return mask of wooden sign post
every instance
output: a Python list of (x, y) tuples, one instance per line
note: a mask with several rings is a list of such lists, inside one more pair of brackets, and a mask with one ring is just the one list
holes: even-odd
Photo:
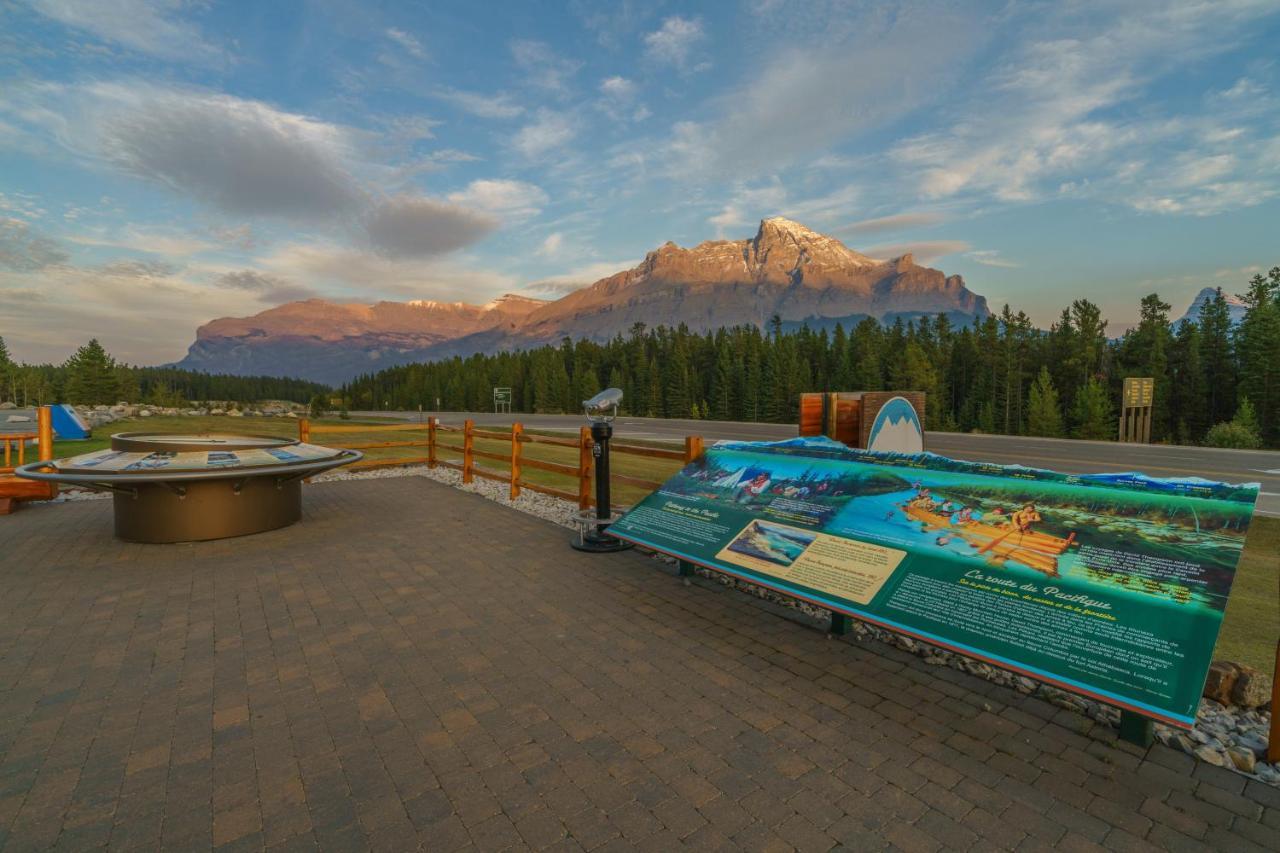
[(1150, 377), (1139, 378), (1130, 377), (1123, 380), (1122, 401), (1122, 410), (1119, 422), (1119, 441), (1131, 443), (1149, 443), (1151, 435), (1152, 409), (1154, 394), (1154, 379)]

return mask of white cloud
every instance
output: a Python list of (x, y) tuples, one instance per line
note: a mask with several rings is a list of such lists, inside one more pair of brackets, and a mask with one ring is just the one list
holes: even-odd
[(610, 98), (618, 100), (629, 100), (636, 94), (637, 86), (632, 80), (618, 76), (613, 76), (602, 81), (599, 87), (600, 92)]
[(448, 199), (456, 204), (506, 218), (525, 218), (539, 214), (541, 205), (548, 203), (547, 194), (536, 185), (524, 181), (496, 179), (482, 179), (471, 182), (465, 189), (448, 194)]
[(1241, 77), (1229, 88), (1219, 93), (1222, 98), (1233, 100), (1260, 97), (1267, 92), (1266, 87), (1257, 81), (1246, 77)]
[(917, 263), (928, 264), (948, 255), (970, 251), (971, 245), (963, 240), (933, 240), (908, 242), (874, 247), (865, 251), (866, 256), (879, 260), (890, 260), (911, 253)]
[(529, 159), (538, 159), (551, 152), (564, 146), (576, 136), (577, 128), (567, 115), (545, 109), (540, 109), (534, 122), (523, 127), (517, 132), (512, 141), (512, 147)]
[(204, 92), (161, 88), (135, 81), (91, 84), (81, 88), (44, 85), (27, 88), (16, 106), (38, 131), (49, 134), (74, 153), (92, 162), (104, 162), (120, 170), (236, 215), (271, 215), (314, 220), (346, 214), (364, 203), (366, 196), (349, 170), (355, 135), (349, 129), (298, 114), (281, 111), (264, 103)]
[(487, 270), (472, 263), (461, 263), (438, 258), (398, 257), (324, 244), (299, 242), (282, 245), (270, 254), (255, 261), (255, 266), (266, 273), (294, 281), (305, 281), (337, 293), (350, 294), (362, 301), (378, 298), (457, 300), (480, 304), (495, 296), (512, 291), (518, 284), (512, 277)]
[(522, 72), (523, 79), (531, 85), (556, 94), (563, 94), (567, 92), (570, 80), (581, 67), (582, 63), (559, 56), (546, 43), (532, 40), (516, 40), (509, 45), (513, 59)]
[(562, 274), (543, 278), (528, 284), (522, 290), (538, 294), (545, 297), (558, 297), (577, 290), (622, 271), (633, 268), (639, 263), (635, 259), (626, 261), (607, 261), (593, 262), (570, 270)]
[(416, 59), (425, 59), (427, 55), (420, 42), (414, 36), (403, 30), (396, 28), (388, 28), (385, 32), (386, 36), (401, 47), (407, 54)]
[(1003, 257), (998, 250), (974, 250), (966, 253), (964, 256), (977, 263), (987, 266), (999, 268), (1019, 268), (1019, 264)]
[(278, 304), (312, 298), (317, 295), (313, 289), (295, 284), (282, 277), (247, 269), (224, 273), (215, 279), (214, 284), (219, 287), (251, 292), (264, 303)]
[(945, 215), (934, 212), (909, 212), (859, 221), (836, 230), (851, 234), (869, 234), (902, 230), (920, 227), (926, 227), (946, 221)]
[(891, 153), (925, 197), (1018, 202), (1062, 195), (1100, 199), (1151, 212), (1206, 215), (1275, 198), (1280, 182), (1262, 167), (1266, 142), (1275, 132), (1255, 122), (1264, 108), (1258, 84), (1244, 77), (1228, 90), (1207, 93), (1204, 109), (1191, 115), (1152, 108), (1144, 99), (1162, 76), (1233, 48), (1250, 20), (1270, 10), (1260, 2), (1173, 4), (1155, 1), (1128, 4), (1120, 14), (1083, 33), (1070, 9), (1037, 18), (1012, 56), (974, 87), (974, 94), (945, 108), (954, 117), (938, 129), (903, 141)]
[[(70, 242), (86, 246), (120, 248), (152, 254), (181, 258), (216, 249), (217, 244), (190, 235), (179, 230), (127, 225), (122, 228), (94, 229), (71, 235), (65, 238)], [(243, 235), (235, 230), (229, 236), (233, 239)]]
[(799, 47), (777, 47), (757, 73), (734, 90), (716, 98), (708, 105), (712, 119), (676, 122), (668, 139), (651, 152), (651, 160), (678, 179), (702, 181), (745, 174), (776, 173), (797, 165), (808, 165), (835, 146), (908, 114), (923, 105), (946, 96), (957, 66), (984, 46), (984, 35), (978, 16), (958, 10), (925, 10), (908, 6), (887, 23), (871, 17), (860, 32), (838, 45), (819, 41)]
[(176, 274), (181, 269), (176, 265), (165, 261), (136, 259), (121, 259), (97, 266), (92, 269), (99, 274), (112, 277), (135, 278), (167, 278)]
[(474, 243), (497, 227), (498, 221), (487, 215), (453, 204), (421, 196), (401, 196), (387, 199), (376, 205), (366, 217), (365, 228), (372, 247), (391, 258), (421, 258), (444, 254)]
[(450, 102), (467, 112), (478, 117), (496, 119), (508, 119), (517, 117), (524, 113), (524, 107), (513, 101), (509, 95), (502, 93), (489, 95), (444, 87), (435, 90), (433, 94), (437, 98)]
[(554, 232), (546, 237), (535, 252), (536, 256), (547, 258), (552, 258), (556, 256), (560, 253), (563, 243), (563, 235), (559, 232)]
[(659, 29), (644, 36), (646, 54), (654, 60), (673, 65), (682, 69), (687, 67), (690, 54), (696, 44), (705, 38), (702, 22), (698, 19), (687, 19), (677, 15), (666, 18)]
[(102, 40), (163, 59), (184, 62), (213, 60), (222, 56), (222, 51), (206, 42), (194, 26), (177, 18), (175, 14), (182, 6), (172, 0), (33, 0), (33, 7), (44, 15), (72, 28), (86, 32)]
[(69, 257), (58, 242), (34, 230), (24, 221), (12, 218), (0, 218), (0, 268), (20, 272), (33, 272), (64, 263)]

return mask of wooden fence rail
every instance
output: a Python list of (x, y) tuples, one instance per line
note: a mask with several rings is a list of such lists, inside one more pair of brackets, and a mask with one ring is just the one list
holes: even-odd
[(0, 515), (6, 515), (14, 511), (19, 500), (49, 500), (56, 496), (58, 489), (57, 484), (19, 478), (13, 474), (13, 469), (26, 463), (28, 454), (27, 443), (36, 441), (36, 460), (44, 461), (53, 459), (53, 434), (51, 410), (47, 405), (37, 409), (36, 431), (32, 432), (10, 432), (0, 433), (3, 463), (0, 467)]
[[(592, 441), (589, 428), (582, 426), (576, 438), (543, 435), (526, 432), (522, 424), (514, 422), (509, 431), (477, 428), (472, 420), (467, 419), (461, 427), (443, 425), (434, 416), (425, 423), (314, 425), (306, 417), (298, 421), (299, 440), (308, 441), (321, 434), (405, 432), (425, 433), (426, 437), (378, 441), (366, 440), (333, 445), (351, 449), (425, 448), (425, 455), (367, 458), (348, 467), (369, 468), (422, 464), (431, 468), (445, 467), (461, 471), (463, 483), (472, 483), (476, 477), (509, 483), (511, 499), (518, 497), (523, 489), (575, 502), (582, 510), (594, 506)], [(701, 436), (686, 436), (682, 450), (618, 443), (610, 444), (612, 453), (688, 463), (702, 454), (704, 445)], [(577, 465), (529, 457), (523, 450), (528, 443), (578, 449)], [(559, 475), (573, 482), (561, 488), (529, 481), (525, 475), (527, 469)], [(611, 482), (652, 490), (662, 483), (611, 471)], [(475, 439), (509, 442), (510, 451), (502, 452), (476, 448)], [(477, 459), (505, 463), (505, 471), (475, 464)], [(460, 455), (460, 462), (440, 458), (441, 449)], [(452, 439), (442, 440), (442, 433), (460, 434), (461, 442)]]

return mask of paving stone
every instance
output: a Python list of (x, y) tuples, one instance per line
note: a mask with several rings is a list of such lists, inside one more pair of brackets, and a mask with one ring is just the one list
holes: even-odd
[(0, 848), (151, 849), (497, 849), (597, 850), (980, 849), (1266, 849), (1280, 833), (1280, 791), (1158, 746), (1143, 754), (1115, 741), (1113, 732), (1061, 708), (872, 642), (832, 641), (783, 610), (709, 581), (685, 586), (643, 554), (586, 555), (567, 549), (565, 530), (419, 477), (308, 485), (302, 524), (244, 539), (176, 546), (136, 546), (112, 539), (109, 501), (30, 507), (0, 522), (0, 811)]

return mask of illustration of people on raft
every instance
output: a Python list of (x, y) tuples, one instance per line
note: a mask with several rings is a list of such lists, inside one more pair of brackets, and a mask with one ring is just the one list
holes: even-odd
[(1035, 504), (1028, 502), (1009, 513), (998, 507), (986, 513), (934, 494), (919, 481), (913, 484), (915, 495), (900, 507), (909, 518), (921, 523), (924, 531), (936, 530), (939, 534), (935, 540), (936, 545), (945, 546), (958, 537), (996, 566), (1012, 561), (1053, 577), (1059, 576), (1058, 557), (1074, 544), (1075, 534), (1063, 537), (1036, 531), (1033, 526), (1043, 520)]

